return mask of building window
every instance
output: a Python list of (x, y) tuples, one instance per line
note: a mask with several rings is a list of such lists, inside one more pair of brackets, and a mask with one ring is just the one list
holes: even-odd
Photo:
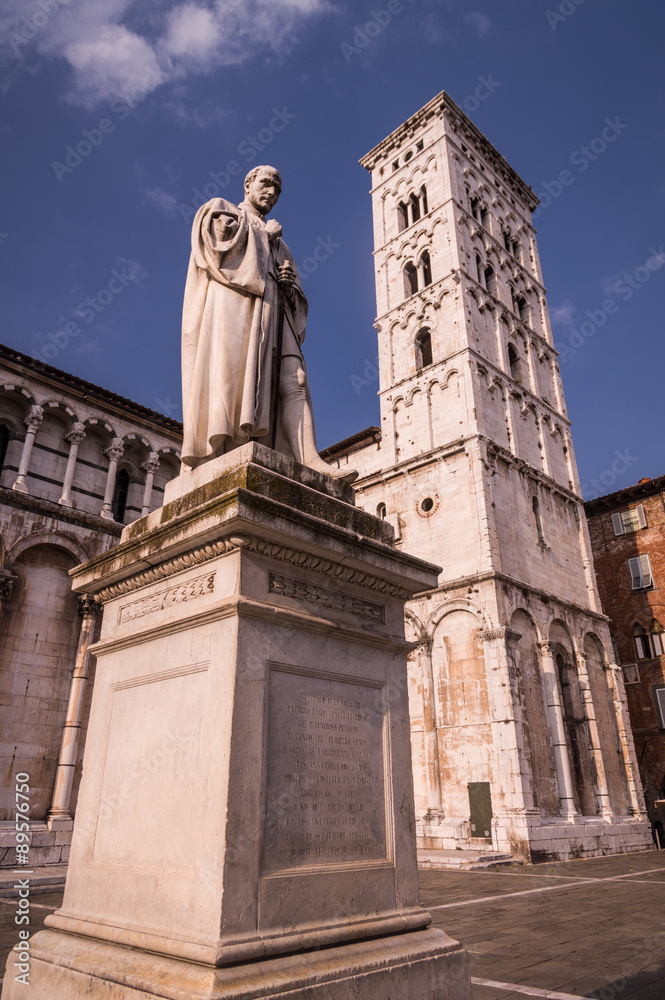
[(10, 434), (9, 428), (3, 424), (0, 427), (0, 471), (4, 466)]
[(522, 383), (522, 368), (520, 359), (513, 345), (509, 343), (508, 348), (508, 357), (511, 377), (518, 383)]
[(534, 496), (532, 500), (532, 507), (538, 534), (538, 540), (539, 544), (543, 545), (547, 544), (545, 542), (542, 525), (542, 520), (539, 505), (539, 500), (537, 496)]
[(653, 587), (653, 579), (651, 569), (649, 556), (646, 554), (641, 556), (633, 557), (628, 560), (632, 583), (632, 590), (643, 590)]
[(656, 700), (660, 722), (660, 728), (665, 728), (665, 687), (656, 687), (653, 689)]
[(612, 521), (615, 535), (619, 535), (636, 531), (647, 526), (647, 521), (643, 505), (641, 504), (630, 510), (612, 514)]
[(480, 206), (480, 222), (483, 227), (489, 231), (490, 229), (490, 215), (489, 210), (484, 206)]
[(527, 301), (523, 295), (513, 294), (513, 310), (519, 317), (523, 323), (528, 324), (529, 322), (529, 309)]
[(487, 265), (484, 270), (485, 286), (489, 294), (490, 294), (496, 298), (498, 291), (498, 285), (496, 273), (491, 265)]
[(112, 504), (112, 511), (113, 517), (118, 523), (123, 523), (125, 514), (129, 485), (129, 473), (125, 468), (117, 472), (116, 478)]
[(480, 221), (480, 205), (478, 197), (472, 197), (470, 200), (470, 205), (471, 213), (473, 217), (476, 221)]
[(483, 267), (481, 257), (479, 253), (475, 253), (476, 279), (480, 285), (482, 281)]
[(417, 222), (420, 218), (420, 204), (418, 196), (416, 194), (412, 194), (410, 198), (411, 219), (412, 223)]
[(425, 215), (428, 213), (428, 202), (426, 188), (423, 184), (420, 192), (422, 208), (422, 214)]
[(406, 205), (404, 202), (400, 202), (397, 207), (398, 219), (398, 231), (401, 232), (408, 227), (408, 210)]
[(376, 510), (376, 517), (385, 521), (387, 513), (387, 508), (385, 503), (382, 502), (377, 505)]
[(426, 329), (420, 330), (415, 339), (416, 369), (419, 371), (433, 363), (433, 358), (431, 336), (430, 332)]
[(418, 291), (418, 281), (417, 270), (413, 262), (408, 262), (403, 269), (404, 283), (404, 293), (407, 298), (414, 294)]
[(426, 286), (432, 283), (431, 261), (429, 253), (426, 249), (422, 254), (420, 258), (420, 264), (422, 269), (423, 285)]
[(509, 230), (503, 230), (503, 238), (504, 246), (507, 252), (511, 252), (512, 238), (511, 234)]
[(658, 622), (654, 620), (650, 634), (645, 631), (639, 624), (634, 625), (633, 636), (637, 659), (652, 658), (665, 655), (665, 637), (663, 628)]

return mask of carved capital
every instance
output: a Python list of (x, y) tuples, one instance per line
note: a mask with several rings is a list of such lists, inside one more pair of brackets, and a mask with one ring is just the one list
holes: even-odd
[(555, 651), (556, 645), (555, 641), (548, 640), (538, 642), (538, 646), (543, 657), (548, 656), (553, 656)]
[(510, 642), (518, 642), (522, 637), (522, 633), (512, 630), (506, 626), (499, 626), (498, 628), (485, 631), (479, 630), (477, 634), (479, 639), (483, 641), (490, 641), (498, 639), (503, 639)]
[(84, 424), (80, 422), (75, 422), (70, 431), (66, 436), (66, 440), (73, 444), (80, 445), (84, 438), (86, 433), (86, 428)]
[(160, 458), (157, 452), (150, 452), (149, 457), (142, 465), (141, 468), (148, 473), (154, 473), (158, 470)]
[(99, 614), (102, 610), (102, 606), (93, 595), (82, 594), (78, 596), (78, 613), (83, 617), (91, 617)]
[(32, 405), (28, 415), (25, 419), (24, 422), (30, 432), (36, 433), (43, 419), (43, 408), (38, 405)]
[(112, 439), (111, 446), (103, 453), (113, 462), (118, 462), (124, 452), (124, 447), (123, 440), (118, 437)]
[(0, 603), (8, 602), (11, 597), (12, 590), (16, 577), (8, 573), (0, 573)]

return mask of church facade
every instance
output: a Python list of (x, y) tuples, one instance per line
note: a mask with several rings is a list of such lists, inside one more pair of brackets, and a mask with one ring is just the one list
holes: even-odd
[(410, 713), (419, 847), (427, 851), (471, 846), (540, 860), (644, 849), (653, 847), (640, 786), (621, 670), (617, 667), (595, 580), (589, 538), (531, 214), (538, 205), (535, 195), (453, 101), (443, 92), (360, 160), (372, 178), (381, 424), (326, 450), (326, 460), (356, 466), (362, 478), (355, 484), (359, 506), (393, 522), (399, 546), (442, 567), (439, 586), (407, 605), (408, 636), (415, 645), (410, 664)]
[(31, 862), (35, 866), (67, 862), (80, 775), (95, 664), (87, 649), (99, 628), (100, 608), (92, 599), (73, 595), (68, 571), (74, 566), (104, 552), (119, 541), (123, 525), (162, 505), (165, 483), (179, 473), (180, 426), (176, 421), (6, 347), (0, 347), (0, 766), (0, 868), (14, 868), (16, 863), (16, 774), (29, 774)]

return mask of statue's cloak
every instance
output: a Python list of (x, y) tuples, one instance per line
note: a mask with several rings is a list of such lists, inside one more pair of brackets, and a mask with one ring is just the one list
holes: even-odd
[[(252, 213), (244, 203), (238, 206), (217, 197), (200, 208), (193, 223), (192, 249), (184, 297), (182, 335), (183, 417), (184, 429), (182, 462), (188, 466), (253, 439), (264, 437), (270, 432), (273, 355), (277, 343), (278, 287), (275, 278), (277, 265), (289, 260), (296, 271), (295, 263), (286, 243), (268, 232), (263, 217)], [(298, 278), (287, 304), (283, 354), (300, 352), (306, 329), (307, 303)], [(219, 240), (225, 222), (239, 224), (229, 240)]]

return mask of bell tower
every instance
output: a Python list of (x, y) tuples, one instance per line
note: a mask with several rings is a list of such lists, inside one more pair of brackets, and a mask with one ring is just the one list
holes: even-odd
[[(413, 761), (420, 848), (427, 850), (468, 845), (524, 855), (568, 857), (575, 843), (590, 855), (619, 842), (637, 850), (650, 843), (626, 710), (625, 693), (596, 588), (588, 533), (531, 214), (539, 202), (532, 191), (444, 91), (360, 160), (371, 175), (380, 380), (381, 435), (359, 435), (330, 449), (330, 458), (352, 460), (362, 475), (356, 486), (359, 505), (393, 522), (399, 546), (442, 567), (438, 588), (408, 603), (407, 618), (413, 648), (409, 679)], [(590, 835), (589, 816), (597, 817), (600, 829)]]

